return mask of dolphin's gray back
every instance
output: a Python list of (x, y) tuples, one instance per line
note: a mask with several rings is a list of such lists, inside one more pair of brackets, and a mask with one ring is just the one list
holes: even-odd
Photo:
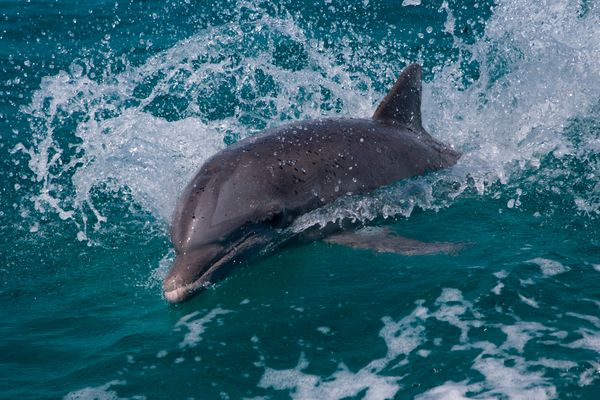
[(416, 132), (403, 126), (371, 119), (324, 119), (292, 124), (264, 133), (250, 141), (234, 147), (210, 162), (217, 164), (229, 164), (235, 167), (235, 172), (225, 178), (239, 188), (249, 182), (261, 189), (256, 193), (278, 200), (287, 213), (300, 214), (329, 202), (342, 195), (366, 193), (395, 181), (453, 165), (458, 158), (458, 154), (436, 141), (423, 130)]
[(369, 119), (323, 119), (291, 124), (265, 132), (228, 148), (208, 160), (187, 188), (181, 200), (189, 202), (189, 208), (180, 203), (178, 212), (202, 220), (202, 229), (206, 229), (206, 241), (213, 240), (222, 229), (223, 233), (243, 224), (272, 220), (275, 225), (286, 226), (296, 216), (321, 206), (342, 195), (367, 193), (377, 188), (405, 178), (453, 165), (459, 157), (457, 153), (436, 141), (424, 131), (415, 132), (406, 127)]

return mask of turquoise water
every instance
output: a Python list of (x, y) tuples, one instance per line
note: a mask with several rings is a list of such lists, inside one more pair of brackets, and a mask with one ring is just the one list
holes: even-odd
[[(596, 398), (600, 397), (600, 7), (596, 1), (351, 1), (141, 1), (64, 1), (0, 2), (0, 303), (0, 398), (185, 398), (208, 399), (269, 398), (320, 399)], [(184, 304), (170, 307), (161, 295), (161, 281), (173, 258), (167, 230), (177, 195), (202, 161), (228, 144), (285, 121), (326, 116), (369, 116), (403, 67), (411, 61), (424, 65), (423, 123), (435, 137), (463, 152), (462, 160), (452, 169), (397, 184), (362, 198), (346, 198), (298, 220), (294, 230), (345, 218), (390, 228), (404, 236), (425, 241), (465, 242), (467, 247), (455, 255), (405, 257), (318, 243), (284, 248), (267, 257), (242, 264), (232, 275)]]

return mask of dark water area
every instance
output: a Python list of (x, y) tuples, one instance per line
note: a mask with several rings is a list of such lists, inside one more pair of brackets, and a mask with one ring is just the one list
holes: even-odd
[[(439, 399), (484, 398), (512, 399), (597, 398), (600, 392), (600, 7), (594, 1), (361, 1), (283, 1), (253, 1), (62, 1), (0, 2), (0, 266), (0, 398), (116, 399), (121, 398), (271, 399), (396, 398)], [(402, 69), (412, 61), (424, 65), (423, 122), (433, 136), (464, 154), (452, 168), (394, 184), (367, 196), (349, 196), (299, 218), (291, 229), (298, 232), (333, 221), (352, 220), (422, 241), (466, 243), (466, 247), (455, 255), (401, 256), (316, 242), (285, 247), (268, 256), (243, 262), (231, 275), (188, 302), (172, 307), (162, 296), (161, 283), (174, 257), (168, 229), (178, 194), (204, 160), (232, 143), (288, 121), (324, 117), (369, 117)]]

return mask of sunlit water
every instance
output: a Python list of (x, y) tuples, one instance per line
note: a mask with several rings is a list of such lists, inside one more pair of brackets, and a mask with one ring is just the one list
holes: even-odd
[[(68, 1), (0, 2), (0, 235), (0, 398), (292, 398), (301, 399), (596, 398), (600, 397), (600, 6), (595, 0), (501, 1), (343, 1), (285, 2), (253, 1), (204, 2), (184, 1), (119, 2), (98, 0), (83, 2)], [(435, 137), (464, 153), (456, 167), (390, 186), (366, 197), (348, 197), (299, 218), (292, 231), (347, 218), (392, 229), (402, 235), (420, 240), (468, 243), (459, 254), (406, 257), (320, 243), (284, 248), (262, 259), (244, 263), (228, 278), (180, 306), (169, 306), (161, 295), (160, 283), (173, 257), (168, 235), (169, 222), (179, 191), (205, 159), (233, 142), (287, 121), (325, 116), (369, 116), (403, 67), (412, 61), (424, 65), (423, 123)]]

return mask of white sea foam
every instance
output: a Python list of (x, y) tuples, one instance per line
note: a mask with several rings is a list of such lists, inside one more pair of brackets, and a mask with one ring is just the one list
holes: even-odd
[(505, 342), (501, 345), (500, 349), (505, 350), (514, 349), (521, 353), (524, 351), (524, 347), (531, 339), (541, 337), (545, 332), (554, 330), (536, 322), (526, 322), (520, 321), (512, 325), (505, 325), (501, 326), (501, 330), (505, 333), (507, 337)]
[[(557, 371), (562, 378), (587, 386), (596, 379), (597, 373), (593, 367), (582, 372), (578, 368), (582, 359), (558, 359), (547, 356), (539, 358), (528, 358), (528, 346), (546, 345), (600, 352), (598, 332), (582, 328), (577, 331), (581, 338), (564, 343), (570, 333), (539, 322), (521, 320), (515, 317), (515, 322), (506, 324), (488, 323), (475, 303), (466, 300), (459, 289), (445, 287), (431, 304), (419, 299), (413, 311), (399, 320), (388, 317), (382, 318), (383, 326), (380, 333), (387, 347), (386, 354), (371, 361), (357, 371), (350, 370), (343, 362), (339, 363), (336, 370), (329, 375), (319, 376), (309, 372), (310, 363), (303, 353), (299, 363), (293, 368), (277, 370), (264, 365), (264, 360), (259, 364), (265, 371), (259, 383), (259, 387), (287, 391), (293, 399), (326, 398), (338, 399), (363, 393), (367, 393), (367, 398), (391, 398), (397, 395), (411, 375), (391, 376), (382, 374), (383, 370), (409, 368), (415, 357), (435, 357), (437, 352), (447, 352), (446, 348), (439, 348), (445, 343), (438, 337), (429, 337), (428, 332), (430, 325), (438, 333), (444, 323), (458, 327), (461, 333), (457, 342), (451, 345), (451, 352), (464, 352), (465, 356), (477, 350), (470, 367), (479, 374), (466, 376), (459, 382), (448, 381), (416, 396), (417, 399), (509, 398), (514, 399), (552, 399), (559, 395), (553, 375)], [(478, 335), (490, 333), (493, 340), (471, 340), (471, 331), (479, 327)], [(583, 314), (567, 313), (571, 317), (583, 319), (595, 325), (596, 319)], [(504, 338), (499, 344), (496, 339), (500, 331)], [(587, 364), (594, 366), (594, 356)], [(435, 347), (426, 345), (431, 342)]]
[(578, 332), (582, 337), (579, 339), (565, 345), (566, 347), (575, 348), (586, 349), (594, 351), (600, 355), (600, 331), (594, 331), (587, 329), (578, 329)]
[(385, 326), (380, 330), (380, 335), (384, 340), (387, 346), (388, 351), (384, 358), (371, 362), (367, 368), (371, 369), (381, 370), (390, 362), (401, 356), (404, 358), (398, 362), (403, 365), (408, 363), (407, 356), (426, 341), (425, 330), (422, 322), (428, 318), (428, 309), (422, 306), (423, 302), (418, 300), (417, 306), (413, 312), (407, 316), (396, 322), (389, 317), (384, 317), (382, 320)]
[(188, 330), (179, 346), (181, 348), (193, 347), (197, 346), (200, 341), (202, 341), (202, 335), (206, 330), (208, 324), (221, 315), (225, 315), (233, 311), (217, 307), (201, 317), (197, 318), (200, 315), (200, 311), (196, 311), (186, 315), (177, 322), (175, 326), (175, 330), (180, 330), (183, 326)]
[(492, 289), (492, 292), (497, 295), (499, 295), (501, 294), (501, 290), (504, 288), (504, 284), (502, 282), (498, 282), (496, 286)]
[(381, 319), (384, 325), (380, 332), (380, 336), (384, 339), (387, 347), (387, 354), (381, 358), (374, 360), (356, 372), (352, 372), (342, 363), (338, 364), (338, 369), (330, 377), (322, 377), (303, 372), (309, 365), (303, 354), (296, 367), (284, 370), (275, 370), (265, 366), (265, 372), (259, 383), (259, 387), (290, 391), (291, 396), (295, 399), (306, 399), (319, 398), (338, 399), (355, 396), (363, 392), (366, 399), (391, 399), (402, 387), (399, 382), (401, 377), (395, 376), (379, 375), (378, 373), (391, 364), (404, 365), (408, 363), (407, 357), (416, 349), (425, 342), (423, 321), (428, 318), (428, 309), (422, 306), (423, 302), (419, 300), (413, 312), (398, 321), (388, 317)]
[[(540, 323), (516, 320), (513, 324), (488, 325), (484, 321), (484, 317), (472, 302), (465, 300), (460, 290), (446, 287), (429, 308), (423, 300), (417, 301), (415, 309), (405, 317), (397, 321), (389, 317), (382, 318), (384, 325), (380, 333), (387, 346), (387, 353), (381, 358), (375, 359), (356, 372), (351, 371), (341, 362), (333, 374), (326, 377), (314, 375), (307, 372), (309, 364), (304, 355), (296, 367), (284, 370), (276, 370), (266, 367), (260, 383), (261, 387), (287, 391), (295, 398), (341, 398), (359, 393), (366, 393), (373, 398), (393, 397), (402, 386), (403, 377), (380, 376), (378, 373), (389, 367), (401, 367), (408, 364), (412, 353), (421, 357), (429, 357), (437, 350), (420, 347), (430, 340), (441, 346), (441, 341), (428, 338), (426, 326), (433, 321), (448, 323), (461, 329), (460, 344), (452, 345), (452, 352), (479, 349), (479, 353), (473, 360), (472, 369), (483, 375), (483, 380), (448, 382), (420, 394), (417, 399), (468, 398), (495, 398), (500, 397), (515, 398), (548, 399), (557, 397), (557, 390), (551, 379), (545, 373), (550, 370), (570, 371), (578, 364), (569, 360), (559, 360), (546, 357), (530, 360), (525, 358), (526, 346), (531, 342), (555, 345), (566, 338), (565, 332)], [(469, 332), (474, 327), (485, 327), (489, 329), (498, 329), (505, 334), (505, 340), (500, 344), (485, 341), (469, 342)], [(585, 329), (580, 329), (581, 338), (563, 346), (573, 348), (582, 348), (599, 351), (596, 333)], [(584, 385), (594, 379), (592, 370), (576, 378)], [(593, 323), (597, 322), (583, 315), (569, 313), (574, 317), (585, 319)]]
[(428, 357), (431, 353), (431, 351), (429, 350), (421, 349), (417, 351), (417, 353), (418, 355), (424, 358)]
[[(485, 378), (485, 385), (489, 389), (483, 393), (483, 397), (491, 396), (496, 397), (504, 397), (514, 399), (549, 399), (556, 397), (556, 389), (544, 376), (543, 372), (537, 371), (530, 371), (528, 368), (529, 364), (521, 357), (511, 357), (503, 359), (492, 357), (483, 357), (479, 355), (474, 363), (473, 368), (482, 374)], [(510, 367), (506, 365), (506, 360), (510, 360), (514, 365)]]
[[(408, 357), (413, 353), (422, 357), (429, 357), (435, 350), (419, 348), (428, 341), (426, 323), (432, 320), (452, 324), (461, 330), (460, 343), (452, 346), (452, 351), (481, 350), (473, 361), (472, 368), (483, 376), (483, 381), (475, 379), (458, 382), (448, 382), (418, 395), (418, 399), (506, 398), (549, 399), (557, 397), (557, 390), (551, 378), (545, 374), (550, 370), (560, 370), (564, 374), (577, 367), (577, 363), (570, 360), (559, 360), (546, 357), (530, 360), (525, 358), (526, 346), (533, 341), (539, 344), (555, 345), (567, 337), (565, 332), (538, 322), (516, 321), (512, 324), (487, 325), (474, 304), (466, 300), (458, 289), (445, 288), (429, 309), (422, 300), (418, 301), (413, 312), (396, 322), (388, 316), (383, 319), (384, 325), (380, 333), (388, 349), (385, 356), (372, 361), (357, 372), (351, 372), (342, 362), (338, 366), (338, 370), (326, 378), (306, 373), (309, 362), (303, 357), (295, 368), (277, 371), (266, 367), (260, 387), (291, 391), (293, 398), (311, 398), (316, 397), (340, 398), (353, 395), (364, 390), (375, 398), (379, 398), (374, 393), (383, 393), (392, 397), (402, 386), (402, 377), (378, 377), (386, 380), (376, 380), (377, 373), (390, 366), (402, 366), (408, 364)], [(500, 330), (507, 336), (500, 345), (487, 341), (468, 342), (470, 329), (477, 326)], [(597, 333), (587, 329), (579, 329), (582, 338), (563, 345), (567, 347), (600, 351)], [(594, 380), (595, 372), (589, 369), (576, 378), (582, 386)], [(585, 319), (594, 324), (596, 320), (584, 315), (569, 313), (573, 317)], [(349, 382), (354, 382), (348, 389), (340, 389)], [(381, 392), (372, 392), (374, 385), (380, 388)]]
[(499, 279), (503, 279), (509, 276), (508, 272), (506, 270), (502, 270), (497, 272), (496, 273), (495, 271), (494, 276)]
[(600, 318), (596, 316), (577, 313), (571, 312), (567, 312), (565, 315), (571, 316), (577, 318), (585, 320), (596, 326), (598, 328), (600, 328)]
[(331, 333), (331, 328), (325, 326), (321, 326), (316, 328), (319, 332), (325, 335), (330, 335)]
[(163, 358), (167, 356), (168, 354), (169, 353), (165, 350), (162, 350), (160, 351), (156, 354), (157, 359), (158, 358)]
[[(468, 332), (471, 327), (480, 327), (482, 322), (478, 318), (482, 317), (473, 307), (472, 303), (463, 299), (462, 294), (459, 290), (450, 288), (445, 288), (435, 303), (439, 308), (436, 312), (432, 314), (438, 320), (447, 322), (461, 330), (460, 341), (465, 342), (468, 337)], [(460, 318), (467, 313), (471, 315), (466, 318)]]
[(535, 362), (531, 362), (532, 365), (540, 365), (548, 368), (555, 369), (561, 369), (566, 370), (575, 368), (579, 365), (575, 362), (566, 360), (558, 360), (545, 358), (541, 358)]
[(344, 364), (340, 364), (337, 371), (325, 380), (321, 376), (309, 374), (302, 371), (310, 365), (302, 356), (296, 368), (284, 370), (275, 370), (267, 367), (259, 383), (259, 387), (290, 391), (292, 399), (341, 399), (356, 396), (360, 393), (364, 393), (363, 398), (371, 400), (386, 399), (392, 398), (402, 388), (396, 383), (399, 377), (377, 375), (377, 373), (364, 368), (356, 373), (351, 372)]
[(558, 261), (544, 258), (535, 258), (528, 261), (528, 262), (533, 263), (539, 266), (542, 272), (546, 276), (552, 276), (560, 274), (569, 271), (569, 268), (565, 266)]
[[(482, 351), (474, 360), (472, 368), (484, 376), (484, 382), (476, 382), (468, 386), (469, 390), (476, 393), (475, 398), (488, 398), (543, 399), (555, 398), (556, 393), (556, 387), (552, 385), (550, 379), (545, 377), (544, 372), (538, 369), (532, 370), (535, 365), (543, 365), (549, 368), (564, 368), (565, 364), (558, 362), (554, 363), (548, 360), (528, 361), (524, 357), (512, 354), (512, 349), (522, 353), (527, 342), (534, 338), (541, 336), (542, 332), (550, 329), (540, 324), (520, 322), (512, 326), (501, 326), (501, 329), (508, 335), (506, 340), (500, 347), (490, 342), (479, 342), (458, 346), (454, 346), (453, 351), (459, 351), (473, 349), (481, 349)], [(465, 388), (465, 382), (460, 385)]]
[(534, 280), (532, 278), (529, 278), (525, 279), (520, 279), (519, 282), (522, 286), (527, 286), (535, 284)]
[[(469, 326), (472, 322), (468, 321), (456, 322), (468, 311), (473, 309), (473, 305), (467, 304), (463, 309), (447, 309), (447, 302), (467, 303), (458, 290), (445, 289), (435, 304), (439, 309), (430, 310), (424, 306), (424, 301), (419, 301), (414, 311), (397, 322), (388, 317), (383, 319), (384, 326), (380, 333), (389, 349), (384, 357), (374, 360), (356, 372), (352, 372), (341, 362), (336, 372), (326, 378), (305, 372), (310, 363), (302, 356), (297, 366), (291, 369), (277, 370), (265, 367), (265, 372), (259, 383), (260, 387), (288, 391), (293, 398), (303, 399), (310, 398), (327, 398), (338, 399), (366, 392), (366, 398), (392, 398), (402, 386), (402, 377), (381, 376), (376, 374), (391, 365), (399, 366), (406, 365), (407, 357), (414, 352), (422, 358), (431, 355), (431, 350), (416, 349), (427, 341), (426, 331), (424, 323), (431, 318), (445, 322), (449, 320), (459, 327)], [(541, 324), (532, 322), (519, 322), (513, 325), (504, 325), (500, 327), (507, 337), (501, 347), (489, 342), (478, 342), (455, 345), (452, 350), (459, 351), (471, 349), (481, 349), (481, 353), (474, 359), (473, 368), (484, 376), (484, 382), (449, 382), (420, 394), (417, 399), (459, 399), (471, 397), (483, 398), (496, 397), (546, 399), (556, 396), (556, 389), (544, 375), (544, 370), (530, 370), (536, 365), (551, 369), (568, 369), (574, 366), (573, 362), (543, 358), (539, 360), (528, 361), (523, 357), (514, 355), (513, 350), (522, 353), (526, 344), (531, 340), (541, 337), (545, 333), (553, 330)], [(468, 341), (465, 335), (464, 342)]]
[[(289, 391), (293, 398), (301, 399), (314, 398), (326, 398), (337, 399), (354, 396), (365, 391), (365, 398), (374, 399), (392, 398), (402, 387), (400, 383), (401, 377), (377, 374), (387, 367), (408, 365), (410, 354), (415, 353), (421, 357), (428, 357), (432, 350), (419, 349), (427, 340), (424, 322), (430, 318), (451, 323), (467, 331), (474, 321), (460, 322), (458, 317), (468, 310), (475, 314), (471, 304), (464, 300), (460, 291), (448, 288), (443, 290), (435, 304), (439, 309), (435, 312), (431, 313), (422, 300), (417, 301), (415, 309), (409, 314), (397, 321), (389, 317), (384, 317), (382, 321), (384, 325), (379, 334), (384, 340), (388, 351), (383, 357), (372, 361), (356, 372), (352, 372), (342, 362), (331, 376), (325, 378), (303, 372), (310, 365), (303, 355), (296, 367), (284, 370), (275, 370), (265, 366), (265, 372), (258, 386)], [(459, 303), (458, 309), (448, 303)]]
[(535, 299), (526, 297), (520, 294), (518, 294), (520, 300), (526, 304), (534, 308), (539, 308), (539, 305)]
[(115, 391), (110, 389), (114, 386), (121, 385), (125, 385), (127, 381), (119, 380), (113, 380), (103, 385), (96, 387), (88, 387), (72, 392), (71, 392), (64, 396), (64, 400), (87, 400), (91, 399), (102, 400), (118, 400), (123, 398), (119, 397)]
[(465, 400), (471, 398), (466, 396), (468, 392), (474, 392), (480, 390), (480, 385), (474, 384), (468, 385), (465, 381), (457, 383), (455, 382), (449, 381), (441, 385), (429, 390), (426, 392), (415, 397), (415, 400)]
[(583, 371), (579, 378), (578, 383), (581, 386), (587, 386), (593, 383), (596, 379), (600, 378), (600, 363), (596, 362), (590, 362), (591, 367)]

